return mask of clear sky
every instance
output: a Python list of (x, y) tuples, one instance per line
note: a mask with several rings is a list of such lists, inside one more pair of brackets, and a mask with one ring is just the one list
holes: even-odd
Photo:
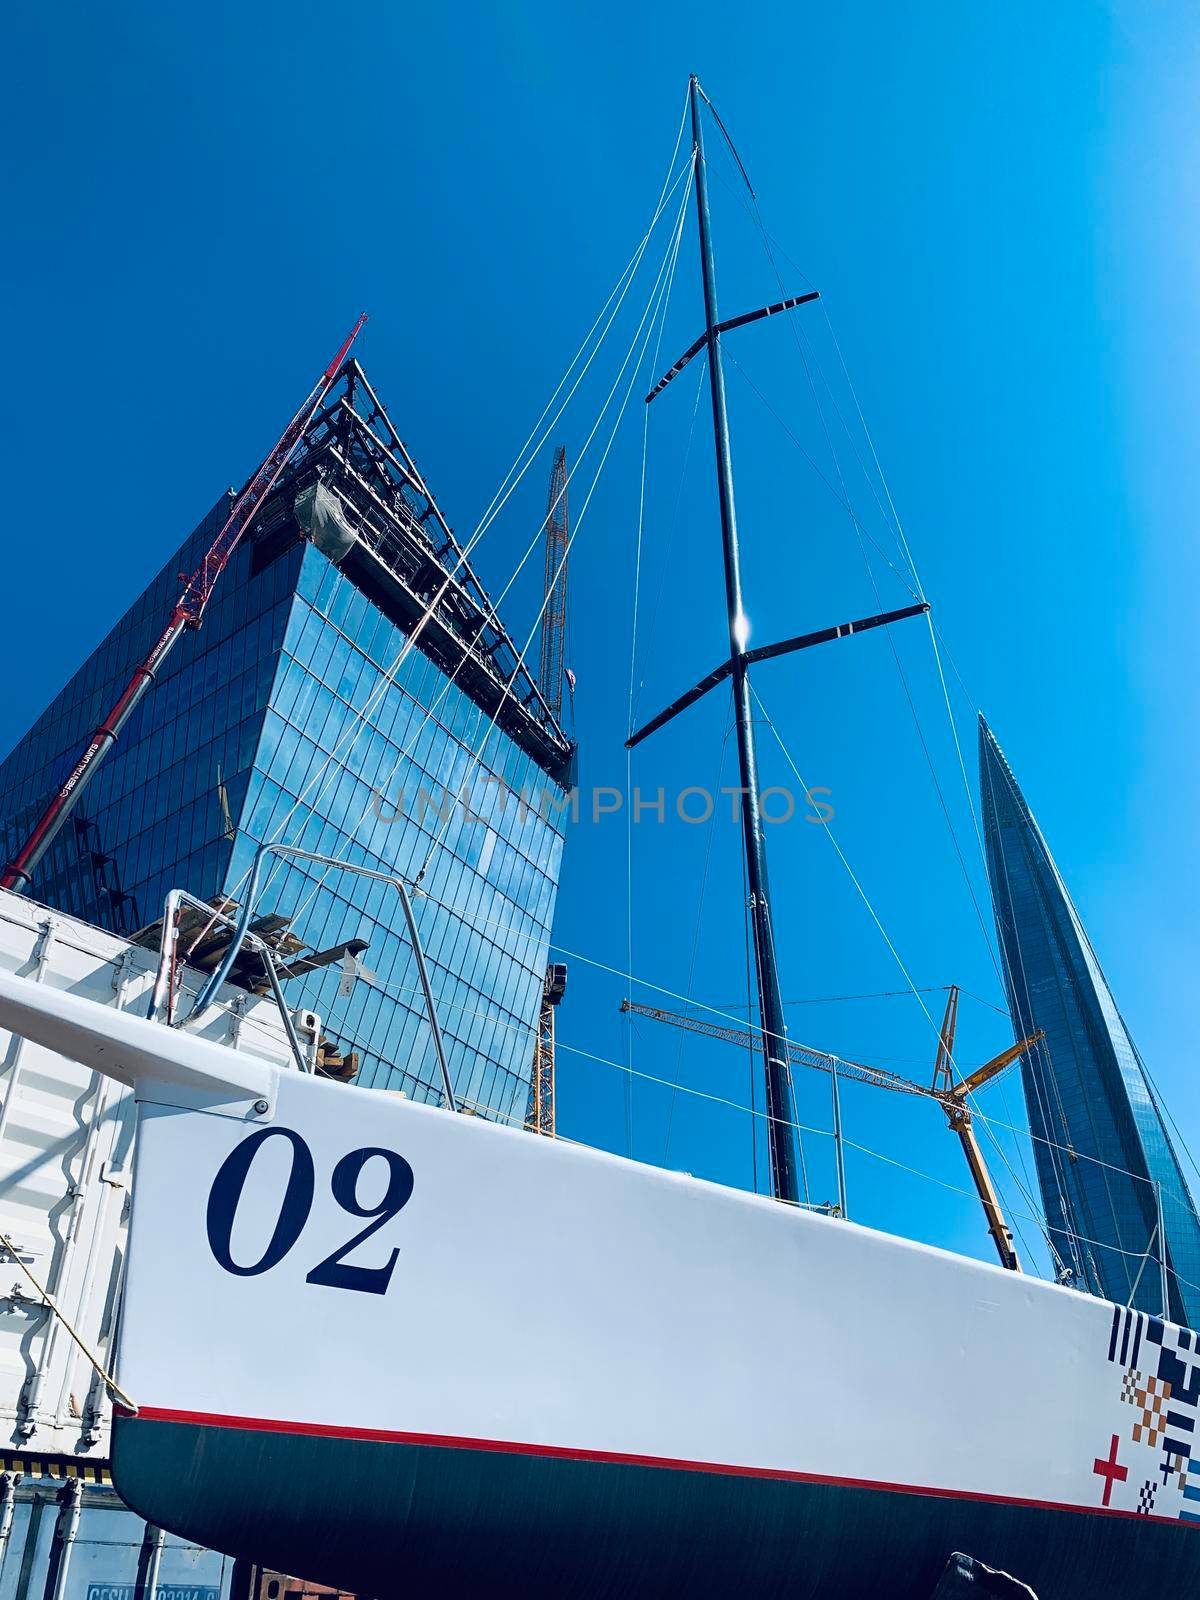
[[(1072, 888), (1133, 1034), (1193, 1145), (1200, 1146), (1195, 1047), (1197, 453), (1200, 392), (1197, 16), (1173, 3), (964, 4), (484, 6), (71, 4), (15, 5), (6, 16), (4, 219), (7, 691), (0, 706), (0, 747), (10, 745), (225, 486), (249, 473), (361, 307), (372, 313), (360, 357), (460, 533), (477, 520), (644, 228), (675, 136), (688, 72), (698, 70), (749, 167), (788, 289), (816, 283), (828, 314), (804, 310), (805, 356), (852, 415), (831, 332), (840, 344), (963, 688), (947, 667), (974, 784), (974, 709), (985, 709)], [(837, 836), (917, 986), (961, 985), (994, 1003), (1001, 995), (886, 641), (877, 635), (764, 666), (761, 696), (807, 782), (830, 788)], [(571, 831), (556, 936), (577, 955), (560, 1021), (560, 1117), (564, 1132), (732, 1182), (751, 1182), (749, 1118), (730, 1107), (634, 1079), (595, 1056), (744, 1105), (750, 1089), (745, 1055), (618, 1019), (627, 956), (626, 827), (620, 817)], [(877, 609), (852, 525), (789, 431), (831, 480), (837, 471), (791, 329), (778, 319), (736, 336), (729, 379), (747, 594), (756, 643)], [(904, 988), (904, 979), (820, 828), (796, 820), (770, 837), (785, 996), (796, 1036), (925, 1077), (934, 1045), (928, 1020), (912, 997), (831, 1003), (827, 997)], [(725, 629), (711, 458), (702, 404), (688, 453), (697, 366), (652, 408), (641, 577), (639, 707), (647, 715), (720, 659)], [(633, 971), (643, 980), (735, 1012), (746, 998), (737, 830), (654, 824), (645, 814), (633, 837)], [(572, 661), (584, 783), (623, 785), (643, 416), (639, 387), (572, 552)], [(987, 1255), (958, 1147), (930, 1106), (860, 1089), (844, 1096), (848, 1137), (940, 1181), (849, 1151), (850, 1208), (858, 1219)], [(710, 132), (724, 314), (779, 297), (732, 167)], [(926, 630), (910, 621), (893, 633), (978, 894), (983, 882)], [(638, 754), (632, 775), (644, 792), (714, 781), (727, 703), (715, 695)], [(479, 572), (498, 591), (540, 521), (551, 442), (478, 551)], [(577, 456), (649, 291), (642, 278), (556, 435)], [(661, 368), (700, 331), (694, 228), (689, 216), (665, 330)], [(964, 999), (959, 1059), (975, 1063), (1009, 1041), (1005, 1019)], [(853, 505), (881, 543), (882, 521), (835, 418), (831, 431)], [(828, 1137), (805, 1138), (814, 1199), (834, 1190)], [(509, 625), (523, 637), (537, 610), (537, 573), (513, 592)], [(802, 1119), (828, 1128), (827, 1083), (800, 1084)], [(765, 782), (792, 781), (769, 727), (760, 727)], [(1020, 1119), (1013, 1079), (982, 1102), (996, 1119)], [(903, 605), (906, 590), (871, 551), (884, 606)], [(1027, 1206), (998, 1162), (1014, 1211)]]

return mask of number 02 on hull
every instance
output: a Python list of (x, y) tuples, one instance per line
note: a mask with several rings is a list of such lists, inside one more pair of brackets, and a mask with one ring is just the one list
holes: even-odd
[(365, 1594), (823, 1596), (926, 1600), (954, 1549), (1014, 1572), (1049, 1600), (1190, 1593), (1200, 1579), (1200, 1480), (1189, 1471), (1200, 1390), (1200, 1354), (1190, 1331), (1037, 1280), (725, 1188), (382, 1094), (319, 1081), (0, 973), (0, 1024), (136, 1085), (141, 1112), (118, 1376), (139, 1409), (114, 1421), (113, 1468), (117, 1489), (139, 1513), (187, 1538)]

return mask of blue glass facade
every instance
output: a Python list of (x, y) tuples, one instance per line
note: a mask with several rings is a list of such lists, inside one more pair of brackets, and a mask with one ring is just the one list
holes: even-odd
[(1142, 1262), (1155, 1232), (1161, 1192), (1169, 1283), (1169, 1317), (1196, 1329), (1200, 1322), (1200, 1222), (1147, 1075), (1056, 865), (993, 734), (980, 718), (980, 783), (987, 860), (1011, 1014), (1020, 1038), (1042, 1029), (1046, 1037), (1023, 1061), (1022, 1074), (1043, 1203), (1055, 1248), (1078, 1282), (1106, 1298), (1156, 1313), (1163, 1312), (1157, 1240), (1150, 1260)]
[[(489, 717), (417, 649), (411, 650), (390, 683), (387, 676), (405, 636), (318, 549), (305, 547), (225, 882), (232, 891), (260, 841), (274, 838), (414, 880), (428, 860), (415, 910), (457, 1091), (467, 1103), (509, 1119), (524, 1115), (562, 848), (563, 821), (541, 797), (555, 791), (529, 754), (495, 729), (479, 763), (474, 756)], [(437, 1065), (394, 890), (350, 875), (293, 865), (280, 868), (263, 907), (288, 918), (308, 943), (320, 949), (354, 936), (370, 940), (363, 960), (373, 975), (339, 1000), (334, 969), (291, 983), (288, 991), (366, 1055), (359, 1082), (435, 1097)]]
[[(115, 749), (103, 763), (77, 810), (34, 873), (31, 896), (98, 925), (126, 932), (159, 916), (167, 889), (181, 884), (206, 897), (223, 887), (232, 844), (222, 793), (235, 819), (256, 754), (291, 607), (301, 551), (297, 550), (253, 576), (253, 550), (243, 545), (222, 580), (199, 632), (185, 634)], [(228, 514), (229, 498), (222, 497), (0, 766), (0, 808), (7, 859), (24, 840), (50, 794), (67, 774), (101, 718), (160, 633), (178, 594), (178, 572), (193, 569)]]
[[(221, 579), (201, 630), (185, 635), (34, 876), (31, 897), (103, 926), (129, 932), (160, 917), (167, 890), (180, 886), (202, 898), (239, 894), (256, 845), (270, 839), (414, 879), (425, 869), (414, 905), (457, 1094), (482, 1114), (520, 1121), (524, 1114), (563, 843), (562, 764), (567, 747), (473, 578), (455, 582), (457, 546), (358, 368), (350, 364), (345, 398), (317, 421), (287, 476)], [(337, 966), (288, 980), (288, 1001), (318, 1011), (327, 1034), (360, 1054), (359, 1082), (433, 1099), (440, 1093), (435, 1057), (394, 889), (351, 875), (290, 863), (275, 866), (257, 909), (291, 921), (293, 933), (316, 950), (364, 938), (363, 967), (347, 995)], [(192, 570), (229, 511), (224, 496), (0, 766), (0, 816), (10, 857), (170, 613), (181, 571)], [(295, 509), (318, 478), (355, 534), (327, 556)], [(369, 426), (353, 408), (365, 391)]]

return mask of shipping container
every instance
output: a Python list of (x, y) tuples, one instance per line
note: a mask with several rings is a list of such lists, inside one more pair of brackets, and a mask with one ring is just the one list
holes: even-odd
[[(125, 1508), (108, 1483), (107, 1460), (111, 1405), (104, 1374), (113, 1361), (131, 1186), (134, 1110), (131, 1092), (35, 1044), (0, 1030), (0, 1398), (0, 1600), (227, 1600), (234, 1570), (230, 1559), (163, 1534)], [(157, 969), (157, 953), (0, 890), (0, 969), (146, 1016)], [(273, 1003), (227, 987), (197, 1032), (280, 1063), (292, 1060), (282, 1020)]]
[(189, 1544), (144, 1522), (122, 1503), (107, 1481), (106, 1468), (73, 1460), (49, 1461), (29, 1454), (0, 1459), (0, 1600), (229, 1600), (235, 1563), (219, 1553)]

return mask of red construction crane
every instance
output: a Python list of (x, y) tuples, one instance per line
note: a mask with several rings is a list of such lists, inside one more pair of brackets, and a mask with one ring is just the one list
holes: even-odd
[(563, 695), (565, 637), (567, 616), (567, 557), (569, 542), (567, 502), (567, 473), (565, 448), (560, 446), (556, 450), (551, 474), (545, 534), (545, 569), (544, 590), (545, 604), (542, 617), (539, 686), (556, 722), (561, 722)]
[(227, 519), (196, 571), (185, 582), (164, 631), (132, 676), (118, 699), (94, 732), (88, 746), (47, 807), (17, 855), (6, 866), (0, 880), (0, 888), (23, 892), (29, 885), (34, 870), (83, 794), (85, 789), (185, 629), (199, 629), (210, 595), (249, 523), (270, 492), (296, 446), (332, 386), (343, 361), (365, 321), (364, 313), (254, 476), (238, 496)]

